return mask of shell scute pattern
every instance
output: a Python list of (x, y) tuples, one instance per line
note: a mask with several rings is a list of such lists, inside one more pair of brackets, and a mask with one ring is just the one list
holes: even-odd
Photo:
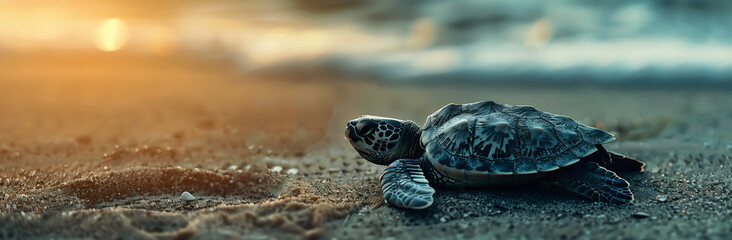
[(452, 163), (455, 167), (455, 168), (463, 170), (471, 170), (473, 169), (472, 162), (469, 157), (456, 156), (452, 156), (451, 161), (451, 165)]
[(443, 107), (434, 113), (428, 116), (427, 120), (425, 124), (425, 129), (423, 130), (428, 130), (433, 127), (437, 127), (441, 126), (448, 120), (457, 115), (462, 113), (462, 105), (452, 104), (452, 103)]
[(552, 129), (553, 126), (546, 122), (539, 119), (524, 119), (523, 124), (519, 124), (518, 127), (524, 140), (525, 147), (522, 148), (521, 157), (539, 159), (556, 155), (563, 148), (562, 144), (556, 136)]
[[(594, 145), (598, 144), (602, 144), (613, 141), (614, 137), (610, 134), (604, 131), (583, 125), (565, 116), (547, 113), (543, 113), (542, 119), (554, 125), (555, 134), (560, 141), (564, 144), (571, 154), (578, 158), (586, 157), (597, 149)], [(567, 165), (559, 165), (563, 167)]]
[(479, 102), (464, 104), (462, 104), (462, 107), (466, 113), (475, 113), (489, 111), (494, 111), (496, 112), (501, 111), (506, 108), (507, 105), (501, 104), (496, 103), (492, 101), (482, 101), (484, 102)]
[(614, 139), (609, 133), (577, 123), (569, 117), (543, 112), (529, 106), (515, 106), (499, 104), (489, 101), (461, 105), (449, 104), (428, 117), (422, 139), (428, 159), (438, 162), (448, 168), (454, 168), (462, 170), (472, 170), (494, 174), (526, 174), (552, 171), (575, 163), (596, 150), (596, 145), (608, 142)]
[(499, 159), (501, 160), (496, 160), (492, 162), (492, 164), (490, 168), (493, 173), (514, 173), (514, 162), (510, 160), (504, 159)]
[(514, 155), (514, 151), (519, 149), (518, 137), (514, 129), (508, 119), (501, 118), (498, 116), (491, 114), (481, 118), (476, 118), (475, 125), (475, 138), (473, 143), (474, 153), (476, 157), (496, 160), (501, 159), (513, 159)]
[(519, 173), (527, 174), (530, 173), (534, 173), (538, 172), (537, 170), (537, 166), (536, 162), (532, 159), (521, 157), (523, 158), (519, 158), (514, 161), (514, 171), (512, 172)]
[(603, 144), (615, 140), (614, 136), (606, 132), (599, 129), (591, 128), (584, 127), (584, 128), (580, 127), (579, 131), (582, 135), (583, 139), (585, 139), (590, 142), (598, 144)]
[(473, 134), (474, 130), (469, 118), (463, 118), (457, 117), (445, 124), (438, 130), (439, 134), (437, 138), (445, 148), (451, 155), (467, 157), (471, 156), (473, 148), (472, 149)]
[(504, 107), (504, 111), (507, 113), (517, 117), (524, 118), (537, 118), (541, 117), (544, 112), (540, 111), (532, 106), (526, 106), (520, 105), (518, 106), (508, 106)]
[(538, 171), (545, 172), (553, 171), (559, 169), (559, 166), (553, 161), (546, 159), (536, 160), (536, 166)]

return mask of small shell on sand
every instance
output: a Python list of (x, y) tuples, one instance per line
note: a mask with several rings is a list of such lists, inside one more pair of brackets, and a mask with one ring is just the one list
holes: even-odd
[(181, 195), (181, 199), (187, 201), (191, 201), (196, 200), (196, 196), (195, 198), (193, 195), (186, 191), (184, 191)]

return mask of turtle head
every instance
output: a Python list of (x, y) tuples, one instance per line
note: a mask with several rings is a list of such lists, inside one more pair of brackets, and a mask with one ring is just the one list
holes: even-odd
[(424, 151), (419, 144), (419, 139), (421, 131), (418, 125), (412, 121), (366, 115), (348, 122), (345, 132), (345, 137), (359, 154), (364, 158), (370, 162), (382, 165), (387, 165), (396, 160), (405, 158), (410, 159), (419, 158)]

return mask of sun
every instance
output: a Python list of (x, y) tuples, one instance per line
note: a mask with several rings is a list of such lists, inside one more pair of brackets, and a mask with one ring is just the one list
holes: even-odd
[(122, 48), (125, 44), (128, 36), (127, 27), (124, 21), (116, 18), (109, 18), (104, 20), (99, 24), (97, 28), (95, 41), (98, 48), (103, 51), (110, 52), (116, 51)]

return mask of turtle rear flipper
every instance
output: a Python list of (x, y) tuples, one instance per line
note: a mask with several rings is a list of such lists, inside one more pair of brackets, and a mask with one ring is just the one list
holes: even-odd
[(604, 202), (616, 204), (630, 204), (634, 199), (629, 187), (629, 183), (611, 171), (599, 166), (596, 162), (590, 161), (584, 161), (567, 168), (558, 174), (559, 183), (569, 190), (597, 202)]
[(610, 154), (611, 164), (607, 167), (616, 171), (628, 171), (643, 172), (644, 170), (645, 163), (636, 159), (625, 156), (621, 154), (610, 151), (606, 151)]
[(436, 192), (433, 188), (429, 186), (429, 182), (425, 177), (419, 164), (421, 160), (417, 159), (400, 159), (392, 163), (385, 169), (380, 178), (384, 200), (399, 207), (415, 209), (423, 209), (429, 207), (433, 202), (432, 195)]
[(614, 171), (643, 172), (645, 163), (636, 159), (625, 156), (621, 154), (606, 150), (602, 145), (596, 145), (597, 149), (598, 150), (582, 159), (584, 159), (596, 162), (601, 166)]

